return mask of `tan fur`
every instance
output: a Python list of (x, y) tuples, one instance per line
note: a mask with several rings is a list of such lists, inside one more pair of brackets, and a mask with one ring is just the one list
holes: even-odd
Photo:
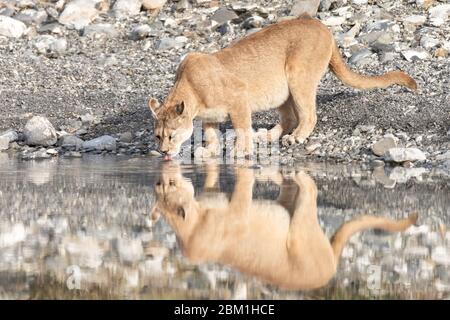
[[(193, 184), (182, 176), (180, 169), (176, 164), (169, 164), (163, 167), (161, 180), (156, 187), (157, 201), (151, 215), (155, 220), (162, 214), (173, 228), (181, 242), (183, 251), (190, 261), (196, 263), (213, 262), (231, 266), (243, 272), (260, 278), (265, 281), (286, 289), (312, 289), (326, 285), (336, 272), (341, 252), (350, 237), (357, 232), (368, 229), (378, 228), (389, 231), (402, 231), (417, 221), (417, 215), (412, 215), (407, 219), (393, 220), (388, 218), (364, 215), (343, 224), (335, 234), (330, 242), (319, 225), (317, 214), (317, 189), (313, 180), (305, 173), (299, 172), (291, 179), (284, 177), (280, 173), (269, 174), (270, 179), (280, 185), (280, 195), (276, 201), (251, 199), (255, 179), (253, 170), (245, 168), (237, 169), (235, 187), (230, 199), (226, 195), (207, 192), (195, 198)], [(218, 169), (212, 165), (208, 167), (205, 185), (206, 192), (217, 186)]]
[[(172, 154), (177, 153), (182, 141), (170, 142), (164, 138), (173, 133), (188, 138), (192, 132), (192, 119), (199, 118), (210, 122), (223, 122), (228, 115), (237, 133), (237, 150), (248, 156), (252, 153), (253, 137), (251, 118), (253, 112), (278, 108), (281, 115), (281, 123), (270, 131), (270, 139), (278, 139), (282, 134), (284, 144), (302, 143), (312, 132), (316, 123), (316, 91), (321, 78), (328, 68), (347, 85), (363, 89), (386, 87), (393, 84), (399, 84), (414, 90), (418, 87), (413, 79), (401, 71), (389, 72), (380, 76), (361, 76), (349, 70), (343, 61), (330, 31), (318, 20), (303, 16), (297, 19), (281, 22), (267, 27), (242, 39), (230, 46), (212, 54), (191, 53), (184, 60), (179, 67), (175, 84), (162, 106), (151, 100), (150, 107), (156, 114), (155, 133), (163, 138), (160, 144), (161, 150)], [(175, 111), (175, 106), (183, 102), (185, 106), (185, 113), (179, 116)]]

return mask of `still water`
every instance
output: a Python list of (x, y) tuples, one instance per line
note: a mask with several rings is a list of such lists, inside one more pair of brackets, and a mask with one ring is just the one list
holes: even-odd
[(450, 196), (450, 177), (431, 168), (400, 175), (390, 168), (375, 168), (335, 164), (299, 163), (294, 167), (258, 166), (247, 163), (232, 166), (220, 164), (186, 165), (149, 158), (91, 157), (80, 159), (59, 159), (23, 162), (0, 153), (0, 298), (5, 299), (339, 299), (379, 299), (450, 298)]

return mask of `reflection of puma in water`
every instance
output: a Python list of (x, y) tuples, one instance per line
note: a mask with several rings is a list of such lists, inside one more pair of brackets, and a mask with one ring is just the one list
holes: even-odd
[[(412, 215), (407, 219), (397, 220), (365, 215), (345, 223), (341, 226), (330, 241), (319, 226), (317, 214), (317, 189), (313, 180), (306, 174), (301, 172), (294, 175), (292, 179), (286, 179), (278, 173), (268, 177), (280, 185), (280, 195), (277, 201), (251, 199), (255, 177), (252, 169), (236, 168), (236, 184), (230, 199), (219, 195), (201, 200), (194, 198), (194, 189), (191, 183), (183, 177), (178, 166), (171, 164), (163, 168), (162, 177), (156, 187), (157, 201), (152, 213), (154, 219), (162, 213), (173, 228), (181, 241), (184, 253), (192, 262), (215, 262), (231, 266), (243, 272), (257, 277), (283, 288), (292, 289), (312, 289), (326, 285), (335, 273), (341, 252), (350, 236), (359, 231), (374, 228), (390, 231), (403, 231), (415, 222), (418, 216)], [(217, 169), (209, 167), (205, 187), (214, 187), (218, 174)]]

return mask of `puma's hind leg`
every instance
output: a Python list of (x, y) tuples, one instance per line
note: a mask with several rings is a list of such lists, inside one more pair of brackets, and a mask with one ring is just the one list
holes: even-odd
[(255, 135), (256, 141), (261, 142), (273, 142), (278, 140), (282, 136), (291, 132), (298, 124), (298, 120), (296, 115), (294, 111), (295, 105), (292, 96), (289, 96), (288, 100), (279, 107), (278, 110), (280, 117), (280, 122), (271, 129), (269, 130), (263, 129), (259, 129)]

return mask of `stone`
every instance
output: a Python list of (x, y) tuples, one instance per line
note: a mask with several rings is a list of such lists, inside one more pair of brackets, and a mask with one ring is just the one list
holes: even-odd
[(58, 22), (70, 28), (74, 28), (78, 30), (82, 29), (88, 25), (98, 17), (99, 13), (97, 6), (102, 0), (74, 0), (65, 6), (64, 10), (59, 17)]
[(8, 150), (9, 148), (9, 143), (10, 143), (8, 138), (3, 136), (0, 136), (0, 151)]
[(413, 49), (409, 49), (411, 50), (406, 50), (401, 52), (403, 56), (407, 61), (412, 62), (418, 60), (428, 59), (430, 56), (428, 52), (422, 49), (415, 50)]
[(405, 23), (408, 23), (414, 25), (420, 25), (424, 24), (427, 18), (425, 17), (427, 16), (417, 15), (412, 15), (403, 19), (404, 24)]
[(423, 35), (420, 40), (420, 46), (428, 50), (429, 50), (439, 45), (439, 40), (433, 37), (431, 37), (427, 35)]
[(129, 239), (118, 239), (117, 242), (116, 247), (118, 255), (121, 261), (125, 263), (134, 263), (140, 261), (144, 256), (144, 252), (142, 244), (140, 240), (133, 239), (127, 240)]
[(145, 38), (149, 36), (151, 32), (151, 28), (149, 25), (145, 24), (143, 25), (139, 25), (135, 27), (134, 27), (129, 36), (130, 39), (135, 40), (140, 40)]
[(450, 4), (442, 4), (429, 9), (429, 16), (431, 25), (438, 27), (439, 27), (445, 24), (448, 19), (448, 17), (450, 14)]
[(372, 175), (375, 180), (380, 183), (386, 188), (391, 189), (395, 187), (396, 183), (396, 181), (391, 179), (386, 175), (385, 171), (384, 166), (376, 166), (378, 167), (374, 167)]
[(59, 56), (65, 53), (67, 46), (67, 42), (65, 38), (56, 38), (50, 35), (39, 35), (34, 42), (34, 46), (38, 53), (43, 54), (49, 56)]
[(10, 143), (19, 140), (19, 136), (17, 132), (11, 129), (5, 131), (0, 133), (0, 137), (2, 137), (7, 138)]
[(424, 153), (420, 150), (416, 148), (392, 148), (385, 152), (384, 157), (385, 161), (390, 161), (399, 163), (407, 161), (422, 161), (426, 160), (426, 157)]
[(133, 139), (133, 136), (131, 132), (125, 132), (121, 134), (120, 135), (120, 142), (129, 143), (131, 143)]
[(408, 168), (397, 166), (389, 173), (389, 179), (396, 181), (398, 183), (405, 183), (412, 178), (415, 178), (420, 181), (423, 174), (427, 172), (428, 171), (424, 168)]
[(360, 5), (358, 6), (365, 5), (368, 3), (368, 0), (352, 0), (351, 2), (353, 3), (351, 4)]
[(163, 155), (159, 152), (155, 150), (151, 150), (149, 153), (150, 156), (159, 157)]
[(329, 27), (338, 26), (342, 25), (345, 21), (346, 20), (345, 17), (337, 16), (333, 16), (331, 17), (325, 18), (323, 21), (322, 19), (322, 23)]
[(372, 51), (369, 49), (365, 48), (359, 51), (358, 51), (351, 56), (348, 62), (351, 64), (362, 66), (363, 65), (370, 63), (372, 55), (373, 55)]
[(107, 23), (100, 23), (98, 24), (90, 25), (85, 27), (83, 30), (83, 36), (90, 37), (95, 39), (104, 37), (109, 38), (115, 38), (119, 36), (119, 32), (115, 29), (114, 25)]
[(448, 151), (446, 152), (441, 154), (437, 156), (436, 155), (436, 160), (441, 161), (450, 160), (450, 151)]
[(47, 118), (40, 116), (33, 116), (26, 124), (24, 130), (25, 142), (29, 145), (36, 145), (49, 146), (54, 145), (57, 141), (57, 137), (56, 130)]
[(449, 266), (450, 266), (450, 249), (444, 246), (438, 246), (432, 249), (431, 259), (436, 263), (440, 265)]
[(174, 48), (178, 49), (183, 47), (187, 41), (188, 40), (187, 38), (182, 36), (179, 36), (175, 38), (165, 37), (162, 38), (157, 42), (156, 49), (160, 51), (173, 49)]
[(296, 0), (290, 12), (291, 17), (292, 16), (300, 16), (301, 14), (305, 14), (305, 13), (313, 17), (316, 15), (320, 4), (320, 0)]
[(5, 16), (0, 15), (0, 36), (4, 36), (8, 37), (17, 38), (21, 37), (26, 31), (27, 29), (26, 25), (22, 22), (12, 18)]
[(379, 156), (383, 156), (389, 149), (397, 147), (397, 144), (394, 138), (390, 137), (386, 137), (376, 142), (372, 147), (372, 151), (375, 155)]
[(147, 10), (153, 10), (162, 8), (167, 1), (168, 0), (141, 0), (143, 8)]
[(120, 18), (125, 18), (137, 15), (140, 11), (142, 4), (140, 0), (117, 0), (114, 5), (112, 10), (114, 14), (115, 17)]
[(77, 150), (81, 149), (83, 145), (84, 141), (78, 137), (73, 135), (65, 135), (61, 137), (59, 141), (59, 145), (63, 148), (69, 149), (70, 148), (74, 148)]
[(14, 19), (21, 21), (27, 25), (35, 24), (39, 25), (46, 21), (48, 17), (48, 13), (44, 10), (26, 9), (24, 10), (23, 10), (18, 14), (14, 16)]
[(94, 150), (98, 150), (115, 151), (116, 149), (116, 139), (108, 135), (105, 135), (94, 139), (83, 142), (83, 146), (82, 144), (83, 149)]
[(237, 19), (240, 17), (232, 10), (230, 10), (226, 8), (219, 8), (219, 9), (215, 11), (211, 18), (211, 19), (221, 25), (222, 24), (223, 24), (226, 22), (231, 21), (235, 19)]

